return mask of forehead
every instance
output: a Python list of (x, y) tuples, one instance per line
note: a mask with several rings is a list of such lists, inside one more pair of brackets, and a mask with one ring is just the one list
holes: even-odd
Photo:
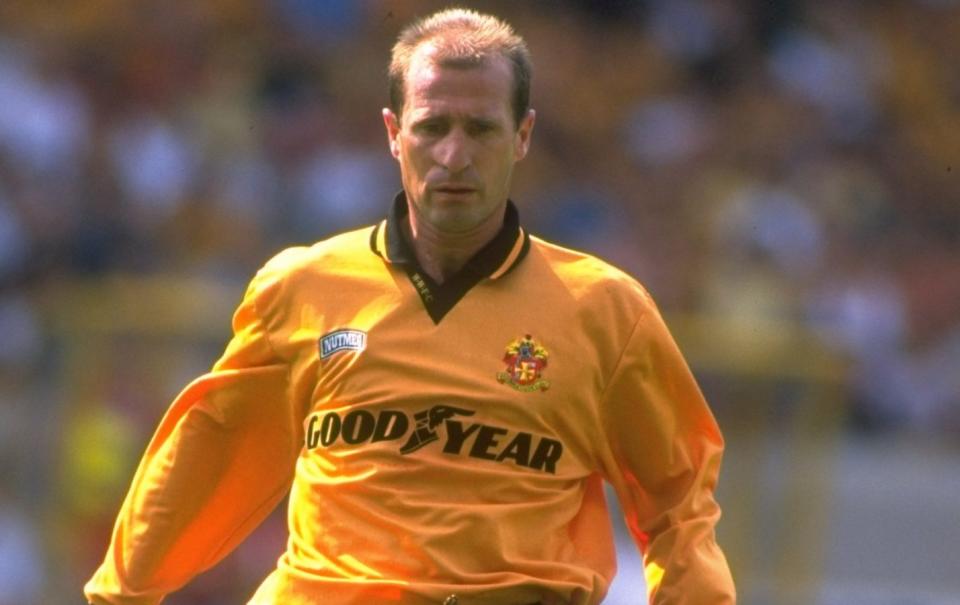
[(426, 47), (413, 55), (406, 77), (405, 111), (430, 113), (443, 111), (490, 114), (503, 112), (509, 117), (513, 84), (513, 74), (509, 61), (500, 55), (491, 55), (478, 64), (440, 65), (435, 48)]

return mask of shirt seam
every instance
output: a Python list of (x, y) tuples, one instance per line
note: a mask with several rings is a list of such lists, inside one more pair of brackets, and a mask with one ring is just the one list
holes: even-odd
[(634, 338), (641, 322), (647, 314), (647, 310), (641, 310), (631, 329), (630, 333), (627, 339), (626, 343), (621, 351), (613, 368), (606, 380), (599, 398), (601, 406), (606, 402), (609, 388), (613, 381), (613, 379), (619, 370), (622, 364), (630, 345)]
[[(271, 331), (267, 326), (260, 308), (258, 297), (254, 295), (252, 308), (257, 321), (260, 325), (264, 335), (264, 339), (270, 351), (276, 359), (282, 360), (287, 367), (287, 377), (290, 378), (290, 361), (282, 355), (274, 344), (271, 335)], [(286, 278), (284, 277), (277, 281), (276, 287), (281, 287)]]
[(612, 481), (616, 468), (607, 468), (603, 461), (607, 459), (615, 460), (617, 455), (609, 439), (607, 428), (604, 419), (604, 409), (607, 405), (610, 387), (613, 383), (615, 377), (623, 364), (628, 350), (636, 335), (640, 325), (648, 312), (646, 309), (641, 309), (636, 320), (635, 320), (625, 344), (620, 353), (599, 395), (597, 408), (594, 412), (598, 431), (603, 438), (600, 442), (604, 449), (597, 452), (597, 468), (606, 481)]
[[(253, 312), (263, 331), (264, 339), (268, 347), (274, 358), (283, 364), (285, 369), (285, 383), (287, 386), (287, 393), (285, 394), (288, 399), (292, 398), (294, 392), (292, 371), (293, 367), (293, 361), (282, 355), (275, 345), (271, 337), (271, 331), (267, 326), (263, 318), (263, 313), (260, 311), (258, 298), (255, 296), (252, 302)], [(285, 275), (277, 281), (276, 287), (280, 288), (286, 279)], [(304, 407), (299, 410), (301, 419), (306, 416), (307, 409)]]

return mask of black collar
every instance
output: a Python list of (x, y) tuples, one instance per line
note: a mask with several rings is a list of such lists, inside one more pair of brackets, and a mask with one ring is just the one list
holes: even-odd
[(405, 195), (401, 190), (395, 198), (387, 218), (375, 227), (371, 235), (370, 244), (372, 251), (389, 263), (403, 267), (421, 298), (426, 310), (436, 325), (468, 291), (484, 279), (499, 279), (511, 271), (525, 256), (529, 248), (529, 235), (519, 226), (519, 215), (514, 204), (508, 201), (502, 227), (495, 237), (472, 257), (459, 272), (449, 278), (442, 284), (438, 284), (423, 271), (416, 259), (415, 254), (402, 229), (403, 222), (407, 220), (408, 207)]

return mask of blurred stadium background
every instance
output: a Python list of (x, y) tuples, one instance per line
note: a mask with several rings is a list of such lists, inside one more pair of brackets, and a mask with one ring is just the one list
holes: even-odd
[[(505, 16), (528, 38), (535, 60), (533, 103), (539, 114), (532, 153), (520, 168), (514, 195), (534, 232), (604, 257), (638, 276), (658, 299), (720, 419), (730, 446), (719, 495), (726, 512), (719, 529), (745, 604), (940, 605), (960, 603), (960, 244), (960, 3), (948, 0), (645, 0), (461, 2)], [(79, 590), (103, 554), (112, 520), (144, 445), (173, 394), (213, 362), (228, 337), (229, 317), (248, 278), (274, 251), (378, 219), (399, 182), (380, 121), (388, 50), (401, 24), (442, 4), (416, 0), (84, 0), (73, 2), (0, 1), (0, 605), (80, 603)], [(230, 558), (167, 601), (174, 605), (241, 604), (281, 551), (284, 531), (282, 509)], [(621, 571), (608, 603), (641, 603), (638, 558), (622, 533)]]

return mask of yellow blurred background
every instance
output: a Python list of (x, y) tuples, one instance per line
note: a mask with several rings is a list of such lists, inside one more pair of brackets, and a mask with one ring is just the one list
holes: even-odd
[[(718, 530), (745, 604), (952, 605), (960, 603), (960, 258), (960, 5), (953, 0), (751, 0), (503, 0), (459, 3), (504, 16), (527, 38), (534, 57), (533, 105), (539, 113), (531, 154), (519, 167), (513, 196), (533, 233), (601, 256), (637, 276), (657, 298), (715, 410), (729, 444), (719, 494), (725, 513)], [(103, 555), (114, 515), (149, 435), (176, 391), (211, 365), (228, 338), (230, 314), (255, 269), (277, 250), (378, 220), (400, 183), (380, 119), (389, 49), (402, 24), (445, 5), (427, 0), (79, 0), (74, 2), (3, 0), (0, 4), (0, 605), (81, 603), (81, 587)], [(236, 553), (165, 602), (175, 605), (242, 604), (279, 554), (285, 539), (282, 507)], [(607, 603), (641, 603), (639, 556), (620, 528), (621, 570)]]

